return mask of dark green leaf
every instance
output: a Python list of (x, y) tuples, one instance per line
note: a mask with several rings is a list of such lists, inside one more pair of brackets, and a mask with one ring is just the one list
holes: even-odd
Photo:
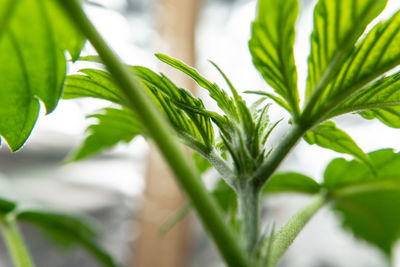
[(12, 12), (8, 11), (9, 1), (2, 1), (0, 14), (6, 14), (4, 21), (0, 21), (0, 62), (0, 83), (2, 87), (0, 91), (0, 133), (6, 140), (10, 147), (14, 151), (20, 148), (29, 136), (38, 116), (39, 108), (39, 99), (43, 102), (48, 114), (54, 110), (60, 98), (65, 77), (66, 65), (64, 50), (70, 51), (72, 57), (76, 58), (83, 44), (83, 39), (74, 29), (57, 5), (51, 0), (18, 0), (14, 5)]
[(338, 71), (341, 68), (344, 61), (354, 48), (355, 44), (365, 30), (368, 24), (382, 11), (386, 4), (387, 0), (337, 0), (333, 1), (327, 0), (320, 0), (317, 4), (314, 11), (314, 29), (311, 38), (311, 51), (309, 59), (309, 69), (307, 83), (307, 97), (309, 97), (314, 90), (321, 90), (317, 87), (322, 86), (326, 86), (330, 80)]
[(231, 214), (236, 212), (237, 204), (237, 198), (236, 194), (229, 185), (225, 183), (226, 182), (222, 179), (221, 178), (215, 186), (212, 193), (215, 198), (223, 211), (228, 214), (228, 213), (232, 213)]
[(79, 160), (95, 154), (104, 149), (112, 147), (121, 141), (129, 143), (135, 136), (143, 133), (142, 128), (138, 121), (136, 120), (132, 111), (125, 109), (106, 108), (100, 113), (89, 116), (89, 117), (98, 119), (98, 123), (92, 125), (87, 129), (88, 135), (79, 149), (73, 153), (72, 160)]
[(310, 145), (316, 144), (321, 147), (333, 150), (334, 151), (351, 155), (363, 162), (369, 166), (371, 166), (370, 161), (368, 157), (363, 151), (348, 134), (336, 127), (335, 123), (331, 121), (327, 121), (317, 126), (310, 130), (305, 134), (304, 138)]
[(100, 262), (105, 266), (110, 267), (114, 267), (118, 266), (107, 252), (99, 246), (97, 238), (98, 238), (98, 233), (92, 229), (95, 229), (88, 221), (78, 217), (65, 214), (35, 210), (28, 210), (19, 212), (16, 219), (37, 225), (55, 241), (60, 244), (69, 246), (78, 244), (85, 248), (90, 253)]
[(339, 213), (345, 227), (352, 230), (356, 236), (369, 242), (377, 246), (390, 256), (394, 244), (400, 236), (400, 214), (398, 210), (400, 203), (400, 153), (395, 154), (392, 150), (387, 149), (370, 153), (371, 162), (376, 172), (375, 176), (369, 168), (357, 161), (347, 161), (343, 159), (336, 159), (331, 162), (327, 168), (324, 175), (324, 185), (328, 189), (328, 193), (334, 201), (334, 209)]
[(0, 198), (0, 218), (1, 216), (1, 215), (6, 214), (14, 210), (16, 210), (15, 209), (17, 205), (9, 200), (3, 199), (5, 198)]
[(297, 88), (297, 73), (294, 59), (293, 50), (295, 35), (295, 24), (298, 13), (298, 0), (292, 0), (280, 1), (272, 0), (260, 0), (258, 3), (257, 15), (255, 20), (252, 25), (252, 34), (249, 45), (254, 64), (268, 83), (274, 88), (277, 93), (285, 99), (290, 107), (291, 112), (295, 115), (298, 115), (299, 109), (299, 98)]
[(291, 192), (303, 193), (312, 194), (318, 193), (320, 190), (320, 185), (313, 179), (307, 176), (298, 173), (291, 172), (287, 173), (282, 173), (273, 175), (267, 182), (263, 190), (264, 194), (272, 193)]

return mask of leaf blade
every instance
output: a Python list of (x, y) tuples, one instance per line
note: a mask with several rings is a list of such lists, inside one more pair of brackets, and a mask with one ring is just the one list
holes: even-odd
[(353, 156), (368, 166), (372, 166), (368, 157), (363, 151), (348, 134), (336, 127), (335, 123), (331, 121), (328, 121), (321, 124), (306, 132), (305, 136), (303, 137), (306, 142), (312, 145), (316, 144), (321, 147), (325, 148), (330, 149), (339, 153), (343, 153), (348, 154)]
[(292, 114), (296, 116), (299, 114), (299, 98), (297, 88), (297, 72), (293, 52), (295, 24), (298, 12), (298, 4), (297, 0), (282, 1), (264, 0), (260, 0), (258, 5), (256, 18), (252, 25), (252, 35), (249, 44), (249, 48), (252, 55), (253, 62), (255, 66), (265, 79), (277, 93), (285, 99), (290, 107)]

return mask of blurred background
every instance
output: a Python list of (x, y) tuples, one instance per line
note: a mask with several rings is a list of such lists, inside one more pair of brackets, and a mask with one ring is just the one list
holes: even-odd
[[(20, 152), (12, 154), (4, 143), (0, 149), (0, 195), (34, 205), (40, 205), (63, 211), (87, 214), (94, 218), (102, 231), (102, 243), (123, 266), (153, 267), (171, 267), (224, 266), (195, 216), (190, 215), (162, 237), (158, 232), (164, 222), (184, 206), (185, 201), (153, 147), (140, 137), (129, 144), (122, 144), (91, 159), (73, 163), (65, 163), (66, 156), (84, 140), (86, 128), (92, 121), (85, 116), (109, 104), (105, 102), (91, 99), (61, 101), (56, 111), (47, 116), (41, 115), (30, 139)], [(255, 14), (256, 0), (91, 0), (85, 2), (85, 9), (96, 26), (109, 43), (126, 63), (145, 66), (169, 74), (175, 82), (202, 97), (207, 95), (191, 82), (157, 62), (154, 53), (161, 52), (180, 59), (193, 66), (211, 80), (224, 86), (222, 79), (208, 61), (212, 60), (220, 66), (239, 90), (271, 90), (252, 65), (247, 43), (250, 37), (250, 24)], [(340, 220), (328, 209), (322, 209), (303, 231), (278, 266), (315, 267), (369, 267), (388, 266), (383, 255), (368, 244), (358, 240), (341, 228)], [(22, 224), (25, 238), (38, 266), (64, 267), (71, 266), (99, 266), (96, 262), (79, 249), (61, 251), (56, 248), (35, 228)], [(356, 116), (344, 116), (337, 119), (338, 126), (348, 132), (366, 152), (384, 147), (400, 148), (399, 130), (390, 129), (376, 121), (365, 121)], [(281, 165), (280, 170), (298, 171), (321, 181), (324, 168), (331, 159), (342, 155), (300, 142), (294, 151)], [(304, 92), (309, 44), (309, 37), (312, 30), (312, 10), (316, 0), (302, 0), (296, 35), (295, 54), (299, 77), (299, 88)], [(274, 195), (265, 200), (263, 211), (265, 224), (275, 221), (277, 228), (296, 211), (307, 203), (309, 197), (298, 195)], [(385, 18), (400, 8), (400, 1), (389, 0), (388, 7), (379, 18)], [(278, 142), (289, 126), (284, 122), (277, 128), (271, 139), (271, 144)], [(278, 106), (271, 109), (271, 122), (288, 117)], [(6, 249), (0, 240), (0, 267), (12, 266), (5, 254)], [(70, 73), (77, 72), (80, 68), (87, 67), (87, 63), (79, 63), (69, 66)], [(82, 54), (89, 55), (96, 53), (88, 43)], [(205, 104), (211, 109), (218, 110), (215, 103), (205, 100)], [(247, 95), (246, 99), (249, 103), (257, 99)], [(395, 257), (396, 266), (400, 266), (400, 257)], [(213, 172), (207, 174), (206, 179), (212, 179)]]

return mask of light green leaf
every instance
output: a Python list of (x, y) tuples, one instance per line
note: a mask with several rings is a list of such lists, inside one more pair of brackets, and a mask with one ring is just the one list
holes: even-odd
[(255, 67), (257, 68), (264, 78), (275, 91), (286, 100), (293, 115), (298, 115), (299, 111), (299, 98), (297, 88), (297, 74), (293, 52), (293, 48), (295, 36), (295, 24), (298, 13), (298, 0), (292, 0), (280, 1), (272, 0), (260, 0), (258, 3), (257, 14), (256, 18), (252, 25), (252, 33), (249, 45)]
[(286, 173), (281, 173), (273, 175), (267, 182), (263, 189), (263, 194), (274, 193), (288, 192), (292, 192), (312, 194), (318, 193), (320, 190), (320, 185), (313, 179), (307, 176), (298, 173), (292, 172)]
[(94, 227), (85, 219), (70, 215), (61, 213), (37, 210), (25, 210), (18, 213), (17, 216), (18, 221), (23, 221), (31, 223), (39, 227), (47, 234), (58, 244), (65, 246), (79, 245), (86, 249), (86, 250), (104, 266), (110, 267), (114, 267), (118, 266), (113, 259), (98, 243), (98, 235), (97, 231), (94, 231)]
[(311, 52), (309, 58), (309, 69), (307, 83), (307, 98), (316, 90), (321, 90), (327, 85), (342, 66), (343, 63), (354, 48), (355, 44), (365, 30), (368, 24), (382, 11), (386, 4), (387, 0), (337, 0), (333, 1), (327, 0), (320, 0), (317, 4), (314, 10), (314, 29), (311, 38)]
[(336, 127), (335, 123), (331, 121), (328, 121), (321, 124), (306, 132), (304, 138), (310, 145), (316, 144), (321, 147), (333, 150), (334, 151), (351, 155), (371, 167), (370, 161), (368, 157), (363, 151), (348, 134)]
[(98, 123), (90, 126), (87, 128), (88, 135), (79, 149), (73, 153), (71, 159), (74, 160), (79, 160), (95, 154), (104, 149), (111, 148), (121, 141), (128, 143), (136, 136), (143, 133), (142, 128), (139, 123), (135, 118), (133, 112), (127, 109), (106, 108), (100, 113), (88, 116), (89, 117), (98, 119)]
[[(64, 49), (68, 49), (75, 58), (83, 44), (83, 38), (76, 35), (73, 27), (63, 15), (58, 16), (61, 12), (52, 0), (20, 0), (15, 2), (11, 13), (3, 8), (8, 8), (9, 1), (2, 1), (0, 14), (9, 14), (4, 21), (0, 21), (0, 62), (0, 82), (1, 86), (0, 95), (0, 133), (6, 140), (10, 147), (14, 151), (20, 148), (29, 136), (38, 116), (40, 99), (44, 104), (47, 113), (53, 111), (57, 104), (61, 94), (65, 76), (66, 64)], [(63, 43), (66, 39), (71, 40), (67, 43)]]
[(177, 86), (163, 74), (157, 74), (150, 70), (144, 67), (133, 67), (132, 70), (143, 83), (143, 84), (149, 91), (155, 101), (167, 117), (177, 132), (184, 143), (201, 153), (208, 153), (214, 143), (214, 132), (211, 123), (209, 111), (206, 111), (203, 103), (200, 99), (193, 97), (190, 92)]
[(290, 112), (290, 108), (286, 102), (281, 98), (277, 96), (266, 92), (260, 91), (245, 91), (244, 93), (260, 95), (265, 96), (271, 99), (277, 104), (285, 109)]
[(63, 94), (63, 99), (72, 99), (82, 97), (92, 97), (111, 101), (112, 103), (122, 104), (123, 100), (123, 97), (113, 81), (111, 76), (106, 72), (101, 70), (91, 69), (83, 69), (79, 71), (85, 75), (70, 75), (67, 77), (65, 86)]
[(400, 10), (388, 20), (378, 24), (367, 34), (363, 40), (358, 43), (355, 49), (344, 64), (332, 83), (326, 89), (326, 93), (318, 99), (314, 115), (315, 115), (314, 121), (325, 115), (324, 113), (329, 113), (352, 96), (383, 74), (400, 64), (400, 50), (397, 48), (400, 41)]
[(383, 78), (375, 82), (371, 85), (356, 94), (349, 99), (333, 111), (329, 116), (330, 117), (337, 116), (346, 113), (353, 112), (357, 112), (366, 119), (372, 119), (377, 118), (390, 127), (400, 128), (400, 73), (396, 73), (396, 74)]
[(328, 195), (335, 201), (333, 207), (338, 213), (343, 222), (344, 227), (351, 230), (357, 237), (367, 241), (377, 246), (390, 257), (394, 244), (400, 236), (400, 214), (397, 209), (400, 205), (400, 154), (388, 149), (369, 153), (373, 166), (376, 171), (375, 175), (364, 165), (357, 161), (347, 161), (343, 159), (336, 159), (331, 162), (327, 168), (324, 175), (324, 184), (328, 191)]
[[(211, 123), (209, 112), (205, 110), (203, 102), (199, 99), (193, 97), (189, 91), (178, 87), (162, 74), (158, 74), (145, 67), (129, 66), (130, 70), (136, 75), (153, 98), (156, 103), (164, 113), (177, 132), (182, 141), (187, 145), (196, 150), (203, 153), (210, 151), (211, 147), (214, 143), (214, 132)], [(63, 97), (65, 99), (71, 99), (79, 97), (94, 97), (110, 101), (115, 103), (124, 105), (124, 98), (120, 93), (110, 75), (106, 72), (94, 69), (84, 69), (79, 71), (86, 75), (70, 75), (67, 79)]]
[(156, 54), (157, 58), (163, 62), (181, 71), (192, 78), (198, 85), (209, 91), (210, 96), (215, 100), (220, 108), (228, 115), (234, 118), (238, 117), (236, 108), (233, 100), (227, 95), (225, 91), (219, 88), (216, 84), (209, 81), (198, 73), (196, 70), (188, 66), (182, 62), (162, 54)]

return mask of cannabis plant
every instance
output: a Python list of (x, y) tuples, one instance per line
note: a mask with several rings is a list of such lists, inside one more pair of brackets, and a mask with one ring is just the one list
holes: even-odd
[[(389, 148), (366, 154), (347, 133), (336, 126), (332, 119), (343, 114), (351, 113), (364, 119), (377, 119), (392, 128), (400, 128), (400, 74), (395, 71), (400, 62), (400, 10), (387, 20), (371, 25), (372, 21), (384, 10), (387, 0), (319, 0), (314, 9), (314, 28), (312, 33), (305, 95), (300, 97), (293, 48), (295, 37), (295, 25), (299, 9), (297, 0), (259, 0), (255, 19), (251, 26), (252, 31), (249, 47), (254, 65), (271, 89), (246, 92), (259, 95), (259, 99), (249, 106), (217, 64), (210, 63), (224, 77), (226, 91), (181, 61), (161, 54), (155, 54), (158, 59), (192, 78), (218, 105), (220, 112), (207, 110), (201, 99), (195, 97), (164, 75), (141, 66), (129, 66), (121, 62), (110, 49), (88, 19), (76, 0), (10, 0), (0, 3), (0, 57), (5, 64), (0, 64), (0, 133), (13, 150), (18, 150), (28, 137), (36, 120), (39, 106), (38, 100), (42, 101), (48, 113), (53, 110), (62, 94), (64, 99), (87, 97), (105, 99), (115, 104), (92, 116), (99, 121), (89, 127), (86, 140), (72, 156), (73, 161), (85, 158), (122, 141), (129, 142), (138, 134), (154, 140), (209, 235), (215, 243), (228, 266), (276, 266), (287, 249), (306, 224), (321, 207), (328, 205), (342, 218), (344, 226), (360, 238), (376, 246), (390, 259), (393, 247), (400, 234), (400, 217), (397, 210), (400, 204), (400, 155)], [(323, 183), (317, 183), (313, 178), (297, 173), (276, 173), (278, 166), (300, 139), (312, 144), (352, 156), (353, 160), (335, 159), (326, 167)], [(266, 195), (281, 192), (305, 193), (313, 196), (313, 200), (279, 229), (264, 228), (260, 218), (260, 207)], [(65, 50), (73, 61), (82, 60), (103, 64), (103, 69), (82, 69), (79, 74), (65, 76)], [(204, 187), (199, 173), (210, 167), (214, 168), (222, 178), (211, 193)], [(280, 142), (272, 147), (267, 142), (271, 133), (279, 123), (288, 123), (292, 126)], [(269, 121), (268, 110), (271, 104), (278, 105), (290, 114), (289, 121)], [(99, 56), (79, 57), (84, 37), (96, 48)], [(15, 233), (16, 208), (2, 209), (2, 225), (13, 222)], [(177, 141), (189, 147), (195, 154), (196, 169), (185, 157)], [(19, 237), (9, 241), (11, 249), (22, 242)], [(23, 257), (13, 255), (17, 266), (31, 266), (21, 263)]]

